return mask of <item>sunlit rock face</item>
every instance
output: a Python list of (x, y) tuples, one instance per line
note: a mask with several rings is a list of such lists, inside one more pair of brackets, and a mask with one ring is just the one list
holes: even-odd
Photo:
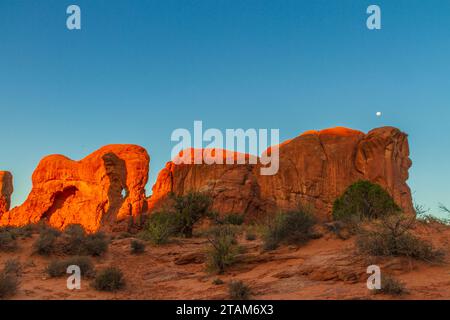
[(413, 214), (413, 209), (410, 190), (406, 183), (410, 166), (409, 151), (407, 135), (395, 128), (389, 127), (375, 129), (366, 134), (355, 130), (340, 127), (319, 131), (308, 131), (293, 139), (286, 141), (279, 145), (279, 172), (271, 176), (260, 175), (260, 164), (226, 165), (220, 164), (208, 165), (167, 163), (165, 168), (161, 171), (153, 188), (153, 193), (149, 200), (149, 209), (158, 210), (164, 203), (168, 193), (185, 194), (190, 191), (207, 191), (213, 198), (213, 209), (223, 214), (232, 213), (243, 213), (250, 217), (269, 212), (276, 212), (280, 210), (295, 210), (300, 205), (310, 207), (320, 220), (329, 220), (333, 202), (351, 184), (361, 179), (367, 180), (380, 184), (389, 192), (406, 213)]
[[(405, 213), (414, 214), (410, 190), (406, 182), (411, 165), (407, 135), (394, 127), (382, 127), (366, 133), (345, 128), (335, 128), (318, 131), (308, 131), (279, 145), (279, 171), (274, 175), (261, 175), (261, 163), (253, 156), (213, 149), (207, 151), (210, 157), (222, 155), (224, 164), (178, 164), (180, 159), (166, 164), (159, 174), (150, 198), (146, 198), (145, 187), (148, 180), (149, 163), (150, 159), (145, 149), (135, 145), (107, 145), (78, 162), (61, 155), (52, 155), (42, 159), (32, 176), (32, 190), (27, 199), (22, 205), (10, 210), (10, 201), (13, 190), (12, 175), (8, 172), (0, 171), (0, 225), (19, 226), (42, 221), (60, 230), (71, 224), (81, 224), (89, 233), (101, 229), (112, 230), (143, 213), (158, 211), (165, 205), (170, 193), (182, 195), (192, 191), (208, 192), (213, 198), (213, 209), (221, 214), (238, 213), (245, 214), (249, 219), (268, 213), (297, 209), (300, 205), (309, 207), (320, 220), (330, 220), (333, 201), (351, 184), (362, 179), (379, 184), (389, 192)], [(226, 164), (231, 158), (235, 163), (241, 156), (246, 160), (245, 164)], [(180, 153), (179, 157), (192, 157), (194, 153)]]
[(17, 226), (44, 221), (55, 228), (63, 229), (70, 224), (80, 224), (89, 232), (97, 231), (100, 227), (109, 228), (118, 222), (139, 214), (146, 210), (145, 186), (148, 180), (149, 156), (144, 148), (133, 145), (109, 145), (102, 148), (80, 161), (74, 161), (62, 155), (52, 155), (42, 159), (32, 176), (33, 188), (27, 199), (22, 205), (2, 214), (0, 224)]
[(3, 213), (8, 211), (10, 207), (11, 201), (11, 196), (13, 192), (13, 178), (11, 173), (6, 171), (0, 171), (0, 215)]

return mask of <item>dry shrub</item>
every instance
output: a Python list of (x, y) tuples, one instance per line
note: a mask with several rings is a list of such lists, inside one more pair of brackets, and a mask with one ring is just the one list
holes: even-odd
[(408, 257), (428, 262), (442, 262), (444, 254), (441, 250), (434, 249), (431, 243), (415, 236), (410, 232), (413, 228), (415, 223), (415, 217), (409, 217), (401, 215), (387, 216), (380, 220), (375, 226), (374, 230), (363, 230), (356, 240), (357, 248), (363, 253), (374, 256), (401, 256)]

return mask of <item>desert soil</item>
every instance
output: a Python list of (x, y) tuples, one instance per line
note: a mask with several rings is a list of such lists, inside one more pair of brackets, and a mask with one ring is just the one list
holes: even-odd
[[(228, 299), (228, 283), (232, 280), (241, 280), (251, 288), (253, 299), (450, 299), (450, 273), (448, 259), (443, 264), (431, 264), (406, 258), (370, 258), (359, 255), (355, 250), (354, 237), (343, 241), (331, 233), (326, 233), (322, 238), (311, 241), (303, 247), (283, 246), (272, 252), (263, 252), (261, 239), (249, 241), (240, 236), (239, 242), (245, 248), (245, 252), (239, 256), (239, 262), (222, 275), (216, 275), (206, 272), (205, 259), (205, 252), (209, 246), (207, 238), (174, 239), (171, 243), (159, 246), (147, 245), (145, 253), (133, 256), (130, 252), (130, 243), (133, 238), (118, 239), (112, 240), (108, 251), (103, 257), (93, 258), (97, 270), (110, 266), (120, 267), (125, 276), (126, 286), (123, 290), (113, 293), (98, 292), (92, 288), (90, 279), (82, 279), (81, 290), (69, 291), (66, 286), (66, 278), (49, 278), (45, 272), (45, 268), (54, 257), (43, 257), (33, 254), (32, 246), (37, 234), (30, 239), (19, 240), (20, 249), (15, 253), (0, 253), (0, 267), (6, 260), (15, 258), (21, 261), (23, 268), (20, 278), (20, 286), (18, 292), (12, 299), (184, 299)], [(374, 295), (366, 287), (367, 278), (366, 267), (372, 264), (380, 265), (382, 271), (393, 275), (406, 286), (408, 293), (402, 296)], [(416, 228), (416, 233), (430, 241), (438, 248), (443, 249), (450, 258), (450, 228), (442, 225), (421, 225)], [(212, 283), (217, 277), (225, 283), (218, 286)]]

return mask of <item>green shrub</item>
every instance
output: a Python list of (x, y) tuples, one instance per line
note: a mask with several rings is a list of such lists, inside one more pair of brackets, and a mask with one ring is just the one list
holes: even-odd
[(21, 274), (21, 269), (22, 269), (20, 261), (16, 259), (10, 259), (5, 262), (3, 270), (3, 273), (13, 275), (19, 276), (20, 272)]
[(0, 275), (0, 299), (4, 299), (12, 296), (17, 292), (18, 282), (17, 276), (5, 273), (6, 272), (1, 272)]
[(143, 231), (139, 235), (142, 239), (150, 241), (155, 244), (160, 245), (168, 242), (169, 238), (175, 234), (178, 227), (177, 224), (177, 220), (175, 214), (170, 212), (158, 212), (152, 214), (147, 220)]
[(207, 263), (207, 267), (210, 272), (216, 272), (220, 274), (224, 272), (226, 268), (232, 265), (235, 261), (236, 255), (239, 254), (239, 248), (236, 241), (234, 232), (231, 228), (225, 227), (220, 227), (222, 228), (217, 228), (213, 234), (213, 237), (208, 239), (211, 244), (211, 247), (207, 255), (208, 259)]
[(407, 293), (407, 291), (403, 283), (402, 283), (393, 277), (388, 275), (383, 275), (381, 279), (381, 288), (379, 289), (375, 289), (375, 294), (380, 294), (397, 295), (402, 295)]
[(264, 236), (264, 248), (267, 250), (274, 250), (282, 243), (290, 245), (302, 245), (306, 243), (311, 239), (316, 237), (313, 230), (316, 220), (311, 214), (304, 211), (295, 211), (276, 215), (274, 219), (268, 223), (267, 229)]
[(241, 281), (231, 281), (229, 285), (229, 291), (230, 299), (235, 300), (247, 300), (250, 298), (251, 292), (250, 288), (245, 284)]
[(399, 213), (401, 210), (387, 191), (383, 189), (380, 185), (372, 183), (368, 181), (361, 180), (353, 184), (347, 188), (343, 195), (336, 199), (333, 205), (333, 218), (336, 220), (345, 220), (355, 215), (359, 220), (368, 219), (373, 219), (380, 218), (387, 215)]
[(90, 258), (85, 256), (75, 256), (62, 260), (54, 260), (50, 262), (46, 269), (46, 273), (51, 277), (61, 277), (67, 273), (67, 268), (72, 265), (79, 266), (82, 276), (92, 277), (95, 273), (94, 266)]
[(429, 242), (416, 237), (409, 232), (412, 228), (415, 222), (415, 217), (405, 217), (400, 215), (396, 216), (386, 217), (376, 226), (375, 230), (363, 231), (358, 237), (356, 241), (357, 246), (360, 252), (374, 256), (403, 256), (425, 261), (430, 262), (441, 262), (445, 254), (440, 250), (435, 250)]
[(125, 281), (122, 272), (118, 269), (114, 267), (110, 267), (100, 271), (96, 276), (93, 285), (96, 290), (103, 291), (115, 291), (119, 290), (125, 286)]
[(142, 242), (137, 240), (132, 240), (130, 245), (131, 247), (131, 253), (134, 254), (140, 254), (144, 252), (145, 250), (145, 243)]
[(0, 252), (12, 252), (16, 250), (17, 250), (18, 246), (16, 239), (16, 237), (10, 231), (2, 230), (0, 233)]
[(174, 208), (177, 221), (177, 231), (181, 234), (188, 238), (192, 237), (194, 225), (201, 219), (210, 215), (210, 208), (212, 203), (212, 199), (207, 195), (202, 193), (196, 192), (190, 192), (185, 195), (180, 196), (172, 195), (172, 198), (174, 202), (173, 207)]

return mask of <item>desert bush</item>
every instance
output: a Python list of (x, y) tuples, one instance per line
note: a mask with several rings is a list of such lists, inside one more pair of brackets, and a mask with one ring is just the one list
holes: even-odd
[(0, 252), (12, 252), (16, 250), (17, 250), (18, 246), (16, 239), (16, 238), (13, 233), (12, 233), (6, 229), (0, 231)]
[(357, 246), (360, 252), (374, 256), (403, 256), (425, 261), (430, 262), (438, 262), (442, 261), (444, 253), (440, 250), (435, 250), (430, 242), (418, 238), (409, 232), (413, 228), (415, 221), (415, 217), (407, 217), (400, 215), (398, 216), (392, 216), (383, 218), (379, 224), (375, 225), (375, 230), (363, 230), (357, 239)]
[(246, 240), (251, 241), (252, 241), (256, 240), (257, 237), (255, 233), (251, 232), (247, 232), (246, 235)]
[(23, 239), (32, 237), (33, 233), (37, 232), (38, 230), (37, 226), (32, 224), (29, 224), (24, 226), (18, 227), (3, 227), (1, 231), (0, 229), (0, 234), (3, 230), (3, 232), (9, 232), (15, 239), (19, 238)]
[(16, 259), (10, 259), (5, 262), (3, 270), (3, 273), (13, 275), (19, 276), (20, 272), (21, 274), (21, 269), (22, 269), (20, 261)]
[(60, 246), (63, 252), (64, 253), (70, 255), (83, 255), (85, 252), (85, 244), (86, 234), (84, 229), (81, 225), (73, 224), (66, 227), (62, 235), (61, 240), (62, 244)]
[(313, 227), (316, 222), (315, 218), (309, 213), (305, 211), (301, 210), (290, 212), (277, 214), (273, 220), (269, 222), (264, 237), (264, 248), (267, 250), (274, 250), (282, 243), (290, 245), (302, 245), (304, 244), (314, 237)]
[(96, 276), (93, 283), (93, 287), (97, 290), (102, 291), (116, 291), (121, 289), (125, 286), (125, 282), (122, 271), (114, 267), (109, 267), (99, 272)]
[(109, 243), (109, 241), (106, 235), (102, 232), (96, 232), (98, 233), (90, 234), (86, 237), (84, 246), (85, 250), (86, 255), (96, 256), (100, 256), (104, 254), (108, 249)]
[(333, 205), (332, 215), (335, 220), (345, 220), (353, 216), (358, 218), (359, 220), (380, 218), (387, 215), (399, 213), (401, 210), (387, 191), (383, 189), (380, 185), (372, 183), (368, 181), (361, 180), (353, 184), (346, 189), (342, 196), (336, 199)]
[(16, 293), (18, 286), (18, 280), (16, 275), (12, 275), (1, 271), (0, 276), (0, 299), (5, 299), (12, 296)]
[(210, 215), (210, 207), (212, 203), (212, 199), (206, 194), (201, 193), (197, 192), (190, 192), (185, 195), (178, 196), (176, 195), (172, 195), (173, 203), (173, 208), (175, 212), (177, 230), (176, 231), (181, 234), (187, 238), (191, 238), (193, 234), (193, 229), (195, 224), (200, 220)]
[(50, 262), (45, 271), (51, 277), (60, 277), (66, 274), (68, 266), (75, 265), (79, 267), (82, 275), (89, 277), (93, 276), (95, 273), (93, 264), (90, 258), (86, 256), (75, 256), (66, 259), (60, 260), (54, 260)]
[(450, 209), (449, 209), (444, 205), (441, 203), (439, 205), (440, 210), (445, 213), (450, 214)]
[(143, 231), (139, 235), (142, 239), (150, 241), (156, 245), (167, 243), (170, 237), (176, 234), (177, 226), (177, 220), (175, 214), (171, 212), (158, 212), (151, 215), (147, 220)]
[(383, 275), (381, 279), (381, 288), (379, 289), (375, 289), (375, 294), (399, 295), (402, 295), (407, 293), (407, 291), (403, 283), (402, 283), (395, 278), (391, 276), (387, 275)]
[(56, 250), (56, 241), (58, 237), (59, 237), (61, 233), (57, 230), (49, 227), (43, 227), (40, 229), (40, 233), (38, 239), (34, 242), (33, 247), (35, 252), (40, 255), (49, 255), (55, 252)]
[(244, 216), (243, 214), (233, 213), (232, 214), (228, 214), (223, 217), (222, 219), (218, 219), (218, 222), (221, 224), (240, 225), (242, 225), (244, 222)]
[(130, 245), (131, 247), (131, 253), (134, 254), (140, 254), (144, 252), (145, 250), (145, 243), (142, 242), (137, 240), (132, 240)]
[(207, 269), (211, 272), (216, 272), (220, 274), (224, 272), (226, 268), (233, 264), (237, 255), (239, 252), (239, 248), (236, 240), (234, 231), (230, 228), (226, 227), (216, 228), (211, 238), (210, 236), (208, 239), (211, 244), (211, 248), (209, 250), (207, 254)]
[(250, 288), (245, 284), (241, 281), (231, 281), (229, 284), (229, 291), (230, 299), (235, 300), (247, 300), (250, 298), (251, 292)]
[(77, 256), (82, 255), (99, 256), (107, 251), (109, 242), (105, 234), (101, 232), (99, 232), (92, 234), (86, 234), (84, 228), (80, 225), (75, 224), (67, 226), (63, 233), (61, 237), (59, 246), (64, 254), (73, 255)]
[[(441, 218), (428, 213), (431, 210), (423, 206), (416, 203), (414, 205), (414, 210), (416, 215), (417, 221), (421, 222), (425, 224), (437, 224), (447, 226), (450, 224), (450, 220), (445, 218)], [(441, 209), (442, 211), (442, 204), (440, 204)]]

